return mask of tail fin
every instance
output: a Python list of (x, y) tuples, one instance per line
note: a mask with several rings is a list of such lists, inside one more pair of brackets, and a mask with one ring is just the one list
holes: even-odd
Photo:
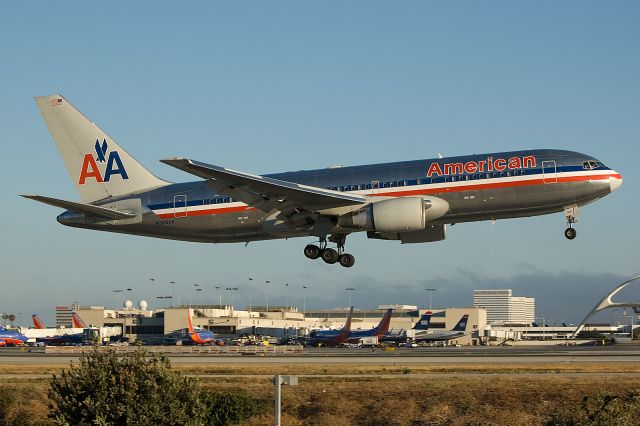
[(345, 323), (341, 331), (346, 332), (350, 332), (351, 330), (351, 326), (353, 310), (353, 306), (351, 306)]
[(46, 327), (44, 323), (40, 320), (37, 314), (32, 314), (32, 318), (34, 326), (37, 329), (45, 329)]
[(74, 328), (87, 328), (87, 327), (86, 323), (82, 320), (76, 312), (73, 312), (72, 317), (72, 323)]
[(430, 320), (432, 315), (432, 311), (427, 311), (422, 316), (420, 320), (414, 325), (413, 329), (416, 330), (428, 330), (430, 324)]
[(453, 329), (452, 331), (464, 332), (466, 330), (468, 319), (468, 314), (465, 314), (459, 321)]
[(60, 95), (35, 97), (37, 104), (67, 168), (68, 172), (78, 191), (83, 202), (89, 203), (110, 197), (123, 195), (166, 185), (168, 183), (153, 175), (132, 157), (103, 131)]
[(202, 339), (198, 333), (195, 330), (192, 324), (191, 315), (191, 311), (189, 308), (187, 311), (188, 321), (188, 325), (189, 335), (193, 342), (197, 344), (202, 344), (204, 343)]
[(392, 313), (392, 309), (388, 309), (385, 313), (378, 325), (375, 327), (375, 331), (374, 335), (379, 336), (383, 336), (388, 332), (390, 324)]

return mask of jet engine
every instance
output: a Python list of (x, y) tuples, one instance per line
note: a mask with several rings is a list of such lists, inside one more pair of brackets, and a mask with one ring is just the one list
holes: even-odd
[(391, 232), (411, 232), (424, 230), (428, 222), (441, 217), (449, 210), (449, 204), (445, 200), (435, 197), (424, 198), (420, 197), (404, 197), (402, 198), (386, 199), (372, 203), (361, 209), (340, 217), (338, 221), (338, 225), (345, 228), (353, 228), (384, 233)]

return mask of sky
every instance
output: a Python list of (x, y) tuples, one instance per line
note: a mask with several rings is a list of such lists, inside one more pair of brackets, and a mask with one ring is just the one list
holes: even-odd
[[(0, 222), (1, 244), (0, 312), (17, 313), (25, 325), (33, 312), (51, 323), (55, 305), (83, 304), (109, 307), (127, 297), (136, 301), (174, 293), (177, 299), (217, 303), (217, 287), (239, 287), (233, 297), (237, 306), (248, 303), (250, 282), (254, 304), (289, 302), (317, 309), (347, 305), (347, 287), (355, 288), (352, 299), (357, 309), (398, 302), (424, 307), (428, 300), (425, 288), (435, 288), (433, 307), (471, 306), (473, 288), (512, 288), (515, 295), (536, 297), (536, 316), (576, 323), (609, 289), (640, 272), (637, 250), (640, 234), (635, 218), (639, 209), (637, 160), (640, 153), (640, 3), (632, 1), (448, 2), (169, 2), (155, 1), (92, 3), (68, 2), (5, 3), (0, 19), (0, 127), (0, 198), (6, 218)], [(576, 241), (564, 239), (565, 219), (561, 213), (533, 218), (462, 224), (450, 227), (445, 242), (407, 245), (352, 235), (346, 249), (357, 257), (351, 270), (305, 259), (301, 251), (311, 238), (239, 244), (204, 244), (170, 241), (68, 228), (55, 222), (60, 210), (18, 197), (25, 193), (80, 200), (34, 103), (33, 96), (61, 93), (155, 174), (178, 183), (194, 178), (157, 161), (163, 157), (182, 156), (255, 174), (424, 158), (538, 148), (568, 149), (590, 154), (624, 175), (622, 189), (581, 210)], [(640, 290), (631, 288), (621, 298), (640, 299)], [(222, 291), (223, 302), (230, 302), (232, 292)], [(609, 321), (621, 313), (608, 312), (602, 318)], [(194, 283), (205, 289), (196, 298)]]

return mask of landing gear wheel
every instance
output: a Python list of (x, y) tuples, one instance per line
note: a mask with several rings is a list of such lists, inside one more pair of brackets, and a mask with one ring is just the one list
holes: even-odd
[(338, 260), (339, 256), (337, 251), (331, 248), (326, 248), (320, 251), (320, 256), (322, 257), (323, 261), (329, 264), (335, 264)]
[(343, 254), (339, 255), (338, 260), (341, 266), (348, 268), (353, 266), (355, 262), (355, 257), (350, 254), (344, 253), (346, 254)]
[(570, 240), (572, 240), (576, 238), (577, 233), (575, 229), (573, 228), (567, 228), (564, 233), (566, 238)]
[(321, 256), (320, 255), (321, 249), (317, 246), (312, 244), (308, 244), (304, 249), (304, 254), (307, 258), (312, 259), (316, 259)]

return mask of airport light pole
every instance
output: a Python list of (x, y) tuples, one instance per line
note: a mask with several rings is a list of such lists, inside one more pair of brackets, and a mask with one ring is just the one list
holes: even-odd
[(352, 305), (352, 294), (355, 290), (355, 288), (351, 288), (351, 287), (345, 289), (347, 293), (348, 297), (348, 304), (347, 308), (350, 308)]
[(199, 305), (202, 309), (202, 298), (201, 291), (202, 293), (202, 288), (196, 288), (196, 292), (198, 292), (198, 297)]
[(438, 289), (432, 288), (425, 288), (425, 292), (426, 290), (429, 296), (429, 310), (432, 310), (432, 294)]
[(113, 292), (113, 299), (114, 311), (117, 310), (116, 297), (116, 293), (121, 293), (125, 290), (119, 289), (114, 289)]
[(270, 281), (268, 280), (265, 281), (266, 291), (266, 310), (268, 313), (269, 309), (269, 289)]
[(288, 292), (289, 284), (287, 283), (285, 283), (285, 308), (289, 307), (288, 306)]
[(152, 308), (155, 312), (155, 285), (154, 287), (155, 282), (155, 278), (149, 278), (151, 284), (152, 294)]
[(174, 281), (169, 281), (169, 282), (171, 289), (171, 299), (172, 299), (171, 303), (171, 307), (175, 306), (174, 305), (175, 287), (176, 282)]
[(221, 293), (221, 287), (219, 286), (215, 286), (215, 290), (216, 288), (218, 291), (219, 305), (218, 305), (220, 309), (222, 308), (222, 304), (221, 302), (222, 298)]
[(249, 283), (249, 305), (248, 309), (249, 313), (251, 313), (252, 307), (252, 284), (253, 278), (249, 277), (248, 279)]
[(231, 292), (231, 308), (233, 311), (234, 307), (234, 292), (238, 291), (238, 287), (227, 287), (226, 290)]
[(303, 293), (303, 314), (305, 317), (306, 319), (306, 292), (307, 286), (302, 285)]

